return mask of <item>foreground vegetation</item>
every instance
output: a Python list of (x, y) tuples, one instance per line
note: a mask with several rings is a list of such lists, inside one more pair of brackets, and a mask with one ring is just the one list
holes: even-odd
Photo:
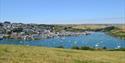
[(125, 52), (123, 51), (96, 51), (80, 50), (64, 49), (58, 48), (49, 48), (41, 47), (27, 46), (23, 46), (7, 45), (0, 45), (0, 63), (124, 63), (125, 61)]

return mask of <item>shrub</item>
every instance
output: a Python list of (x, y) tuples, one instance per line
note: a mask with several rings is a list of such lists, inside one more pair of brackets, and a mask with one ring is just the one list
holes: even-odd
[(62, 46), (58, 46), (55, 48), (65, 48)]
[(125, 51), (125, 48), (119, 48), (117, 49), (110, 49), (110, 51)]
[(104, 49), (108, 49), (105, 47), (101, 48)]
[(78, 49), (76, 50), (81, 49), (77, 46), (73, 46), (72, 49)]
[(93, 50), (95, 49), (87, 46), (84, 46), (79, 48), (82, 50)]

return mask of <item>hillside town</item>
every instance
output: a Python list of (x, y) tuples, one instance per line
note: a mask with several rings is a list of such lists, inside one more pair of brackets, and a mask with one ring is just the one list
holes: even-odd
[(71, 32), (61, 29), (63, 30), (58, 31), (57, 32), (54, 26), (55, 25), (51, 25), (39, 24), (30, 24), (16, 23), (12, 23), (8, 21), (4, 21), (6, 22), (0, 23), (0, 40), (5, 39), (14, 39), (29, 40), (37, 40), (49, 38), (54, 37), (67, 36), (76, 35), (85, 34), (89, 34), (89, 31), (88, 33), (86, 32)]

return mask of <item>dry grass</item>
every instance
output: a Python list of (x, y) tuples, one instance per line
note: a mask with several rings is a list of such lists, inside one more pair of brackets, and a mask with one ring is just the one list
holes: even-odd
[(79, 29), (98, 29), (106, 27), (103, 25), (77, 25), (79, 26), (75, 26), (72, 28)]
[(0, 45), (0, 63), (124, 63), (125, 61), (125, 52), (123, 51), (90, 51), (78, 50), (66, 49), (50, 48), (41, 47), (27, 46), (23, 46), (7, 45)]

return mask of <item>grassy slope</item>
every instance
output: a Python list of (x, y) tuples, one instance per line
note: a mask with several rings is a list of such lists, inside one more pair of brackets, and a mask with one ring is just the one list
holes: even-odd
[[(119, 29), (115, 29), (111, 31), (108, 31), (110, 35), (115, 36), (120, 38), (125, 39), (125, 25), (113, 25)], [(73, 28), (78, 29), (97, 29), (104, 28), (106, 26), (104, 25), (76, 25), (78, 26), (74, 26)]]
[(125, 52), (123, 51), (92, 51), (76, 50), (66, 49), (50, 48), (41, 47), (27, 46), (23, 46), (7, 45), (0, 45), (0, 63), (124, 63), (125, 61)]
[(98, 29), (106, 27), (103, 25), (76, 25), (78, 26), (73, 26), (73, 28), (78, 29)]
[(117, 37), (121, 37), (119, 38), (125, 39), (125, 25), (123, 26), (119, 26), (118, 28), (120, 29), (115, 29), (110, 31), (109, 33), (112, 35), (113, 35)]

